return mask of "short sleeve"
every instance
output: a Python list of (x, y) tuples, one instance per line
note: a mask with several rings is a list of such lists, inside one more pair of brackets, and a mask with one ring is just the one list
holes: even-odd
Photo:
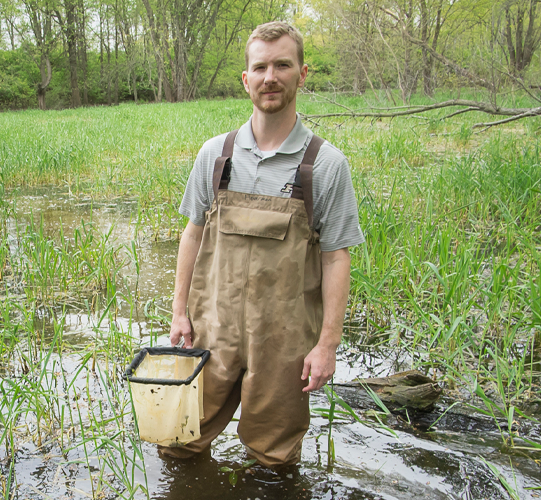
[(352, 182), (349, 164), (346, 158), (342, 157), (335, 165), (334, 171), (329, 181), (328, 189), (322, 200), (321, 211), (318, 226), (321, 250), (327, 252), (357, 245), (365, 241), (359, 222), (357, 202)]
[(205, 214), (210, 208), (212, 201), (209, 197), (208, 192), (208, 183), (206, 171), (203, 160), (204, 153), (202, 149), (196, 158), (194, 165), (189, 177), (179, 210), (181, 214), (189, 218), (192, 223), (202, 227), (205, 223)]
[(227, 134), (223, 134), (209, 140), (203, 145), (198, 154), (189, 177), (179, 210), (181, 214), (189, 218), (192, 223), (202, 227), (205, 223), (205, 214), (211, 207), (214, 197), (212, 181), (215, 159), (221, 155), (222, 150)]

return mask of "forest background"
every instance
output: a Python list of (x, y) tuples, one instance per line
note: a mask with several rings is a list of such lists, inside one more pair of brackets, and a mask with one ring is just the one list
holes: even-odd
[(307, 89), (320, 92), (337, 90), (359, 94), (370, 92), (376, 99), (397, 105), (409, 102), (410, 96), (420, 92), (432, 98), (438, 90), (453, 91), (453, 98), (460, 98), (461, 89), (474, 87), (483, 91), (483, 101), (495, 105), (496, 97), (516, 89), (536, 97), (540, 87), (541, 2), (536, 0), (114, 0), (0, 0), (0, 109), (42, 108), (54, 109), (125, 102), (177, 102), (205, 98), (238, 97), (245, 95), (239, 76), (244, 68), (244, 45), (249, 34), (257, 24), (277, 19), (289, 20), (305, 35), (306, 60), (310, 69)]

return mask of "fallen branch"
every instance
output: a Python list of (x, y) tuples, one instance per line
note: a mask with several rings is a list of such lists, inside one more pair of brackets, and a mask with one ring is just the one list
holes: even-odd
[(474, 101), (462, 99), (455, 99), (429, 105), (418, 105), (384, 108), (379, 111), (378, 108), (369, 108), (373, 111), (359, 111), (349, 108), (342, 104), (336, 103), (328, 98), (312, 94), (347, 110), (342, 112), (319, 114), (312, 114), (312, 115), (300, 113), (300, 116), (305, 120), (311, 121), (323, 118), (370, 118), (374, 119), (383, 118), (390, 118), (415, 115), (430, 111), (451, 107), (461, 107), (464, 108), (453, 112), (439, 119), (444, 120), (461, 114), (475, 111), (496, 116), (508, 116), (509, 118), (497, 121), (484, 123), (484, 122), (473, 125), (473, 128), (490, 127), (533, 116), (541, 116), (541, 107), (535, 108), (512, 108), (500, 107), (491, 103)]
[(486, 127), (482, 130), (486, 130), (494, 126), (502, 124), (507, 123), (527, 117), (532, 116), (541, 116), (541, 107), (537, 107), (539, 108), (535, 108), (525, 111), (524, 113), (513, 116), (512, 117), (497, 121), (484, 123), (478, 123), (473, 125), (472, 128), (477, 128)]

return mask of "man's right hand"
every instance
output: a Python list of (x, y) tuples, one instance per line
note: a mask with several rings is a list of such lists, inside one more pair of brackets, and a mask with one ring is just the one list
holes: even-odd
[(191, 324), (189, 318), (185, 315), (181, 316), (173, 316), (170, 333), (170, 340), (172, 346), (176, 346), (180, 341), (181, 337), (184, 337), (184, 348), (192, 348), (192, 329)]

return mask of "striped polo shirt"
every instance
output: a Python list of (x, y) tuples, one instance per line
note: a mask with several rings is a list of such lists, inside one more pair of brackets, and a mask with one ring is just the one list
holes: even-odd
[[(322, 251), (332, 251), (357, 245), (364, 242), (364, 237), (359, 225), (357, 203), (352, 183), (348, 161), (340, 150), (325, 141), (318, 154), (313, 169), (314, 228), (320, 235), (320, 246)], [(275, 152), (262, 152), (258, 147), (252, 132), (251, 119), (240, 128), (235, 141), (232, 159), (231, 179), (228, 189), (232, 191), (281, 197), (290, 197), (297, 168), (312, 137), (313, 133), (303, 125), (298, 115), (296, 124), (287, 138)], [(181, 214), (189, 218), (193, 224), (201, 226), (205, 224), (205, 214), (210, 208), (214, 197), (212, 181), (215, 159), (220, 156), (227, 133), (208, 140), (200, 150), (193, 166), (179, 210)]]

